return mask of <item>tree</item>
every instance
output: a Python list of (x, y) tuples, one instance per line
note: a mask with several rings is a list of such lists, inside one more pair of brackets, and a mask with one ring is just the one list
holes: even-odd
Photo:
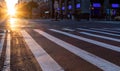
[(41, 18), (46, 17), (46, 15), (48, 16), (49, 14), (50, 13), (46, 14), (45, 13), (45, 12), (50, 10), (50, 8), (48, 4), (49, 3), (43, 2), (38, 3), (40, 4), (39, 9), (39, 13), (41, 17)]
[(38, 6), (39, 6), (37, 2), (31, 1), (29, 2), (28, 2), (27, 6), (30, 12), (30, 18), (32, 18), (32, 12), (33, 8), (38, 8)]
[(22, 2), (24, 3), (18, 3), (16, 6), (17, 13), (17, 17), (22, 18), (27, 18), (29, 14), (29, 11), (27, 3), (28, 4), (27, 2)]

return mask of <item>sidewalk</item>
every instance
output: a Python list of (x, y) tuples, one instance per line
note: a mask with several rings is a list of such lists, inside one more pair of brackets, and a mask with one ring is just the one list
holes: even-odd
[(120, 26), (120, 21), (107, 21), (93, 20), (90, 21), (86, 20), (82, 20), (80, 21), (67, 19), (59, 20), (55, 21), (54, 19), (35, 19), (33, 20), (28, 20), (31, 22), (39, 24), (43, 24), (50, 28), (53, 27), (57, 28), (66, 27), (74, 28), (77, 27), (83, 27), (96, 28), (104, 28), (102, 27), (107, 28), (117, 28), (115, 27), (119, 28)]
[(57, 21), (53, 19), (34, 19), (36, 20), (32, 20), (38, 22), (42, 21), (46, 21), (49, 22), (47, 21), (58, 22), (72, 22), (70, 23), (75, 22), (73, 23), (78, 22), (76, 23), (80, 22), (89, 23), (95, 22), (96, 23), (101, 23), (114, 24), (120, 24), (120, 21), (108, 21), (102, 20), (104, 21), (94, 20), (89, 21), (87, 20), (82, 20), (80, 21), (68, 19), (64, 19), (62, 20), (58, 19)]
[(94, 21), (94, 22), (98, 23), (96, 22), (101, 23), (113, 24), (120, 24), (120, 21)]
[[(81, 21), (74, 20), (70, 20), (71, 21), (82, 22), (83, 22), (87, 23), (85, 22), (90, 23), (94, 23), (92, 22), (97, 23), (103, 23), (106, 24), (104, 23), (111, 24), (120, 24), (120, 21), (111, 21), (99, 20), (90, 20), (92, 21), (84, 20), (79, 20)], [(66, 21), (70, 21), (69, 20), (66, 20)]]

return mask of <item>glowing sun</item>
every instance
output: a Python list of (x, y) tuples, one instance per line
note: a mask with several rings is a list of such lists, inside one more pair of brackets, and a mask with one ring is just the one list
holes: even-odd
[(9, 11), (7, 11), (10, 16), (14, 16), (16, 12), (15, 6), (18, 2), (18, 0), (5, 0), (7, 5), (7, 10)]

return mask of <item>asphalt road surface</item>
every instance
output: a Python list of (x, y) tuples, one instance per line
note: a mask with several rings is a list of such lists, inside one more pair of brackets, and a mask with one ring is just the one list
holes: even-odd
[[(0, 71), (120, 71), (120, 28), (120, 24), (98, 23), (100, 22), (94, 23), (96, 22), (89, 22), (81, 21), (83, 22), (67, 21), (63, 21), (43, 20), (35, 20), (15, 19), (11, 19), (5, 23), (5, 22), (1, 24), (0, 33)], [(6, 23), (5, 24), (5, 25), (2, 24)]]

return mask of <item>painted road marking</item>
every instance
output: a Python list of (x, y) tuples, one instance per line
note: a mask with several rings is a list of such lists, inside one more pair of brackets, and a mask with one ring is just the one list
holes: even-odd
[(5, 33), (3, 34), (0, 34), (1, 35), (2, 35), (2, 37), (0, 43), (0, 58), (1, 56), (1, 55), (4, 43), (5, 37)]
[(118, 29), (113, 29), (116, 31), (120, 31), (120, 29), (116, 28)]
[(105, 43), (94, 40), (86, 38), (72, 34), (66, 32), (58, 31), (60, 30), (50, 29), (51, 31), (59, 33), (70, 37), (75, 38), (79, 40), (80, 40), (90, 43), (100, 46), (105, 48), (110, 49), (117, 52), (120, 52), (120, 47), (119, 47)]
[(85, 34), (86, 35), (95, 37), (105, 39), (114, 41), (119, 42), (120, 42), (120, 39), (117, 39), (109, 37), (98, 35), (86, 32), (78, 32), (81, 34)]
[(87, 31), (92, 32), (104, 34), (113, 36), (117, 36), (120, 37), (120, 35), (116, 34), (109, 33), (100, 31), (93, 30), (80, 28), (76, 28), (79, 30)]
[(11, 56), (10, 51), (11, 42), (10, 44), (11, 38), (10, 37), (10, 33), (8, 33), (7, 36), (7, 41), (6, 52), (6, 56), (4, 64), (3, 71), (10, 71), (10, 54)]
[(62, 30), (68, 31), (72, 32), (75, 31), (75, 30), (67, 28), (63, 28)]
[(114, 33), (120, 33), (120, 32), (116, 31), (109, 30), (103, 29), (97, 29), (93, 28), (95, 29), (91, 28), (94, 30), (104, 31)]
[(43, 71), (64, 71), (62, 67), (59, 65), (58, 64), (53, 58), (52, 60), (52, 56), (51, 58), (48, 53), (45, 51), (44, 50), (30, 35), (25, 31), (23, 30), (21, 31), (23, 38), (24, 36), (25, 41), (34, 55), (37, 60)]
[(76, 55), (87, 61), (92, 64), (105, 71), (119, 71), (120, 69), (120, 67), (114, 64), (99, 57), (91, 53), (85, 51), (81, 49), (66, 42), (51, 35), (47, 33), (37, 29), (34, 29), (34, 31), (38, 32), (40, 34), (53, 42), (62, 47), (66, 49)]

